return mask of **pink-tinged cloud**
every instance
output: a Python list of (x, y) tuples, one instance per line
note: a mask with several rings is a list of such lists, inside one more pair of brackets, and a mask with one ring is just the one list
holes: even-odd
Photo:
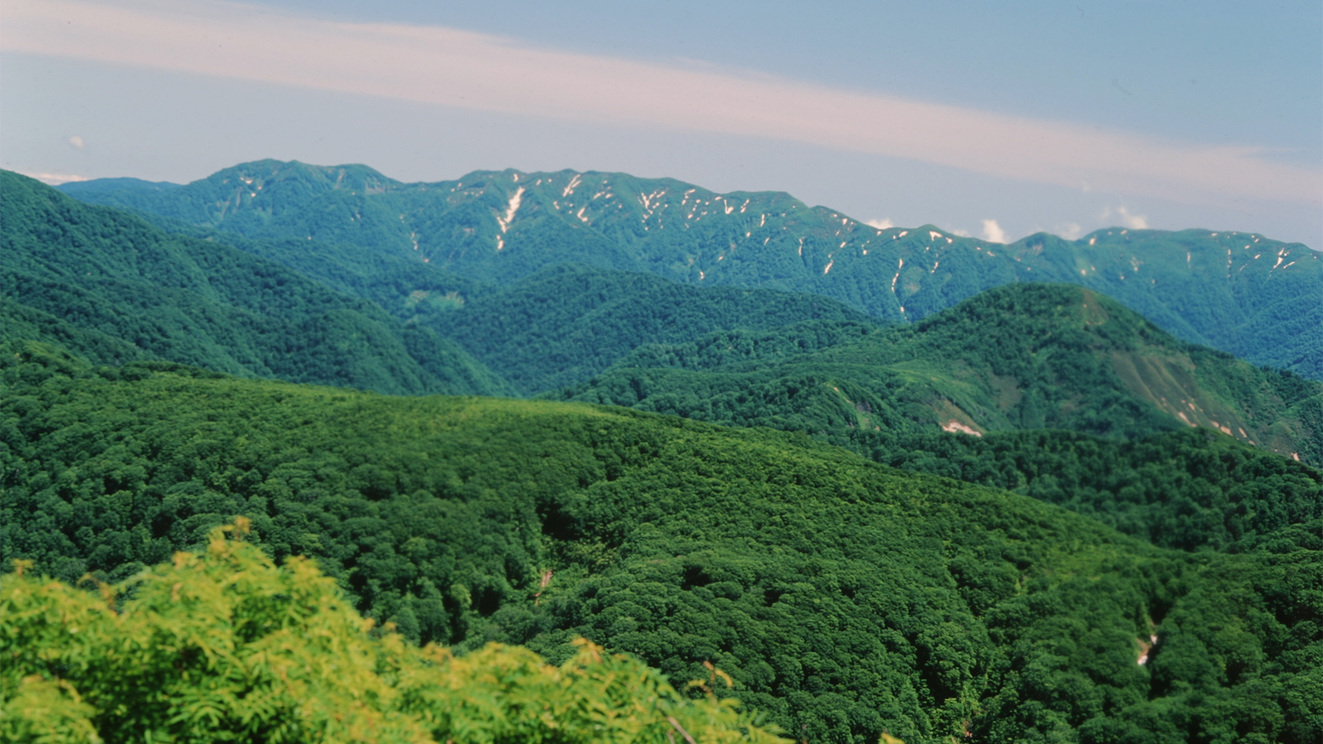
[(70, 174), (38, 172), (22, 172), (22, 175), (38, 180), (49, 185), (56, 186), (67, 183), (89, 180), (85, 176)]
[(853, 152), (908, 158), (998, 176), (1069, 187), (1190, 201), (1245, 198), (1316, 203), (1323, 192), (1323, 173), (1267, 160), (1259, 148), (1186, 145), (1065, 123), (1031, 119), (727, 71), (702, 70), (537, 48), (509, 39), (441, 27), (325, 21), (228, 2), (160, 2), (156, 0), (7, 0), (0, 41), (2, 51), (74, 58), (521, 115), (780, 139)]

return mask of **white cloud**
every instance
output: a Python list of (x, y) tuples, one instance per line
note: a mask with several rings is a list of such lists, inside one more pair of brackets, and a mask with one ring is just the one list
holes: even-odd
[(77, 135), (74, 135), (68, 138), (68, 143), (74, 148), (79, 150), (84, 149), (85, 143), (82, 137)]
[(874, 219), (865, 221), (865, 224), (880, 230), (888, 229), (894, 227), (894, 224), (888, 217), (880, 220)]
[(1005, 233), (998, 223), (995, 219), (984, 219), (982, 222), (982, 233), (983, 239), (990, 242), (1003, 243), (1007, 242)]
[(214, 0), (6, 0), (5, 21), (0, 28), (0, 50), (247, 80), (504, 113), (607, 124), (771, 138), (853, 152), (905, 158), (997, 176), (1075, 188), (1085, 181), (1092, 190), (1193, 201), (1209, 197), (1270, 199), (1315, 204), (1323, 173), (1267, 159), (1259, 147), (1207, 147), (1160, 141), (1133, 134), (918, 101), (876, 93), (839, 90), (801, 82), (699, 65), (665, 65), (532, 47), (516, 40), (448, 28), (331, 21), (250, 5)]
[(1147, 217), (1144, 215), (1131, 214), (1126, 207), (1122, 206), (1117, 209), (1117, 212), (1126, 227), (1132, 229), (1148, 229)]
[(1101, 219), (1107, 221), (1114, 213), (1119, 219), (1121, 225), (1129, 229), (1148, 229), (1148, 221), (1146, 215), (1133, 214), (1126, 206), (1122, 205), (1113, 209), (1109, 207), (1104, 209)]

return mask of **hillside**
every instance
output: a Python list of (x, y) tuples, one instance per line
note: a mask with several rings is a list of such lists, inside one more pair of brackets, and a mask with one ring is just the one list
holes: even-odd
[(832, 297), (883, 320), (916, 321), (992, 287), (1023, 281), (1076, 283), (1108, 295), (1186, 341), (1208, 345), (1257, 363), (1323, 380), (1323, 257), (1303, 245), (1278, 243), (1261, 235), (1194, 230), (1178, 232), (1107, 229), (1070, 241), (1039, 233), (1007, 245), (956, 236), (929, 225), (912, 228), (875, 228), (823, 207), (809, 207), (785, 193), (715, 193), (671, 179), (644, 179), (617, 173), (475, 172), (455, 181), (403, 185), (363, 166), (324, 167), (263, 160), (231, 168), (175, 189), (138, 181), (67, 183), (65, 191), (88, 201), (131, 208), (172, 220), (257, 238), (350, 244), (450, 271), (471, 280), (505, 286), (539, 270), (568, 262), (617, 270), (652, 273), (682, 283), (770, 288)]
[(396, 624), (406, 636), (473, 648), (494, 640), (526, 644), (556, 662), (569, 657), (576, 634), (636, 655), (677, 681), (704, 677), (702, 661), (711, 661), (734, 676), (741, 700), (812, 741), (873, 742), (884, 729), (912, 744), (962, 739), (1035, 741), (1073, 734), (1086, 743), (1132, 738), (1141, 730), (1157, 742), (1246, 737), (1302, 741), (1318, 735), (1320, 633), (1318, 535), (1276, 530), (1269, 549), (1235, 554), (1169, 552), (1119, 534), (1093, 520), (1024, 496), (891, 469), (804, 437), (763, 430), (736, 430), (615, 408), (486, 398), (404, 398), (235, 378), (161, 363), (93, 368), (41, 344), (10, 342), (0, 359), (0, 457), (4, 458), (1, 558), (34, 560), (37, 570), (73, 581), (85, 573), (120, 579), (205, 541), (210, 530), (240, 514), (251, 520), (254, 538), (279, 561), (306, 552), (337, 580), (359, 610)]
[(333, 291), (280, 265), (215, 242), (170, 235), (121, 210), (87, 206), (33, 180), (0, 171), (0, 251), (6, 256), (0, 271), (4, 337), (46, 340), (65, 346), (95, 362), (114, 364), (138, 360), (168, 360), (246, 376), (271, 377), (405, 394), (436, 392), (502, 394), (510, 388), (459, 347), (426, 329), (405, 326), (372, 303)]
[(103, 364), (159, 358), (224, 372), (370, 389), (390, 393), (531, 394), (586, 380), (642, 344), (684, 341), (718, 330), (776, 328), (808, 318), (869, 323), (867, 315), (828, 298), (769, 290), (690, 286), (643, 274), (562, 265), (531, 275), (501, 290), (444, 270), (349, 244), (260, 239), (184, 228), (169, 234), (121, 210), (85, 206), (35, 182), (10, 174), (3, 204), (10, 293), (2, 302), (8, 321), (5, 337), (49, 340)]
[(703, 287), (679, 284), (655, 276), (575, 266), (558, 266), (535, 273), (504, 290), (473, 298), (452, 311), (418, 321), (454, 341), (491, 369), (499, 370), (520, 394), (535, 394), (589, 379), (644, 345), (680, 343), (715, 332), (757, 332), (815, 320), (829, 326), (859, 324), (878, 327), (866, 314), (825, 297), (761, 289), (742, 289), (721, 286)]
[(1323, 384), (1294, 375), (1260, 369), (1219, 352), (1179, 341), (1131, 311), (1093, 291), (1069, 285), (1015, 284), (988, 291), (914, 325), (858, 329), (824, 338), (819, 325), (809, 324), (779, 331), (724, 333), (681, 344), (645, 346), (588, 382), (569, 388), (554, 397), (620, 405), (727, 424), (768, 426), (817, 434), (841, 443), (936, 433), (940, 429), (982, 435), (991, 432), (1048, 428), (1112, 437), (1136, 437), (1193, 426), (1211, 429), (1300, 461), (1323, 464)]

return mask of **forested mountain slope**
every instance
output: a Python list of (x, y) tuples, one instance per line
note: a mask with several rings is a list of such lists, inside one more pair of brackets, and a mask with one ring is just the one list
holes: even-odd
[(564, 390), (556, 398), (615, 404), (728, 424), (769, 426), (818, 434), (832, 441), (872, 447), (901, 435), (928, 435), (942, 429), (982, 435), (989, 432), (1049, 428), (1116, 437), (1136, 437), (1193, 426), (1205, 427), (1314, 465), (1323, 463), (1323, 384), (1287, 373), (1261, 369), (1216, 351), (1177, 340), (1133, 312), (1091, 290), (1069, 285), (1015, 284), (993, 289), (913, 325), (877, 328), (844, 326), (825, 336), (823, 325), (811, 323), (776, 331), (720, 333), (689, 343), (644, 346), (593, 380)]
[(8, 342), (0, 357), (0, 455), (3, 459), (2, 557), (34, 559), (37, 569), (74, 580), (87, 571), (120, 578), (205, 540), (208, 531), (240, 514), (252, 520), (254, 538), (278, 559), (307, 552), (347, 590), (360, 611), (394, 622), (409, 636), (474, 646), (493, 640), (521, 642), (561, 660), (575, 634), (637, 655), (679, 681), (705, 676), (700, 662), (712, 661), (735, 677), (741, 699), (809, 741), (874, 742), (884, 729), (912, 744), (956, 739), (1103, 742), (1145, 737), (1160, 742), (1238, 738), (1303, 741), (1319, 737), (1321, 574), (1318, 535), (1279, 530), (1268, 549), (1234, 555), (1167, 551), (1121, 535), (1091, 519), (1015, 494), (894, 470), (807, 438), (765, 430), (739, 430), (614, 408), (483, 398), (404, 398), (235, 378), (159, 363), (95, 368), (36, 342)]
[(0, 172), (0, 282), (4, 337), (51, 340), (101, 363), (156, 359), (191, 364), (233, 374), (365, 388), (390, 393), (444, 392), (498, 394), (510, 391), (506, 384), (457, 346), (425, 328), (405, 326), (371, 302), (335, 292), (280, 265), (219, 243), (170, 235), (125, 211), (85, 205), (33, 180), (8, 172)]
[(442, 269), (342, 243), (257, 239), (192, 230), (206, 239), (167, 234), (120, 210), (84, 206), (33, 181), (12, 174), (3, 204), (11, 293), (3, 300), (10, 338), (50, 339), (102, 363), (161, 358), (227, 372), (365, 388), (393, 393), (529, 394), (583, 381), (642, 344), (685, 341), (717, 330), (774, 328), (812, 318), (869, 323), (868, 315), (828, 298), (770, 290), (690, 286), (643, 274), (565, 265), (549, 268), (502, 289), (463, 278)]
[(877, 329), (880, 325), (865, 314), (835, 300), (809, 294), (720, 286), (704, 287), (680, 284), (656, 276), (575, 266), (558, 266), (530, 275), (504, 290), (473, 298), (457, 308), (418, 321), (457, 343), (490, 368), (498, 371), (522, 394), (535, 394), (586, 380), (646, 344), (682, 343), (715, 332), (755, 332), (815, 321), (828, 325), (861, 325)]
[(1279, 243), (1261, 235), (1206, 231), (1101, 230), (1073, 242), (1040, 233), (1006, 245), (953, 235), (932, 226), (878, 229), (826, 208), (808, 207), (785, 193), (715, 193), (671, 179), (644, 179), (617, 173), (475, 172), (456, 181), (404, 185), (363, 166), (324, 167), (261, 160), (228, 169), (176, 189), (133, 181), (69, 183), (64, 190), (89, 201), (129, 207), (173, 220), (263, 238), (348, 244), (441, 267), (473, 280), (506, 285), (536, 271), (566, 262), (656, 274), (679, 282), (771, 288), (830, 296), (886, 320), (917, 320), (992, 287), (1019, 281), (1072, 282), (1111, 296), (1184, 340), (1209, 345), (1248, 360), (1323, 379), (1323, 257), (1303, 245)]

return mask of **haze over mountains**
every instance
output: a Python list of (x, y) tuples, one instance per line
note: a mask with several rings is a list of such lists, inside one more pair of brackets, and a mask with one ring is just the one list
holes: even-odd
[[(1323, 629), (1323, 301), (1323, 264), (1312, 250), (1250, 234), (1105, 230), (1073, 242), (1040, 234), (1006, 246), (923, 228), (874, 228), (781, 194), (714, 194), (683, 183), (616, 174), (487, 172), (435, 184), (398, 184), (363, 166), (321, 167), (262, 160), (183, 186), (116, 179), (50, 188), (12, 173), (0, 173), (0, 487), (0, 555), (71, 583), (84, 575), (126, 581), (240, 515), (272, 558), (312, 555), (356, 610), (416, 640), (474, 650), (490, 640), (527, 645), (555, 663), (570, 657), (576, 635), (637, 656), (681, 687), (713, 662), (738, 682), (732, 693), (798, 739), (871, 744), (886, 730), (908, 741), (1305, 741), (1323, 736)], [(99, 731), (115, 720), (113, 696), (77, 677)], [(55, 667), (0, 673), (6, 692)], [(217, 702), (219, 724), (242, 730), (240, 708)]]

